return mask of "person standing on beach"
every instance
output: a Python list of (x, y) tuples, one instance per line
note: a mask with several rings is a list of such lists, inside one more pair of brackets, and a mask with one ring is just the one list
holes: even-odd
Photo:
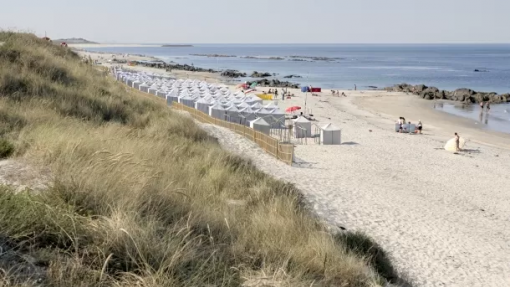
[(490, 102), (487, 102), (486, 106), (487, 112), (490, 110)]
[(482, 102), (484, 101), (480, 102), (480, 107), (482, 111), (484, 107), (484, 102)]
[(418, 128), (419, 134), (422, 134), (422, 123), (420, 119), (418, 123)]
[(354, 84), (354, 85), (354, 89), (356, 92), (357, 88), (356, 84)]
[(456, 151), (460, 151), (460, 138), (458, 134), (459, 133), (455, 133), (455, 139), (456, 147)]

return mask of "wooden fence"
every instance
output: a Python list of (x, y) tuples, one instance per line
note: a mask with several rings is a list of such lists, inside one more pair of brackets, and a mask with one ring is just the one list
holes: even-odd
[(203, 123), (212, 124), (230, 129), (236, 133), (245, 137), (256, 143), (269, 154), (278, 159), (292, 166), (293, 158), (293, 150), (294, 146), (291, 144), (286, 144), (280, 143), (277, 139), (246, 126), (211, 117), (207, 114), (199, 110), (189, 107), (177, 102), (173, 102), (172, 107), (179, 110), (188, 112), (193, 118)]

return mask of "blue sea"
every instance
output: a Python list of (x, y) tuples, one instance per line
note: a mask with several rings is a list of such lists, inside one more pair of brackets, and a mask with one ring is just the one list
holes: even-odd
[[(181, 64), (192, 64), (197, 67), (219, 70), (226, 69), (233, 69), (248, 73), (253, 71), (275, 73), (277, 78), (281, 79), (287, 75), (298, 75), (303, 77), (288, 80), (305, 85), (310, 85), (326, 89), (353, 89), (355, 84), (360, 90), (370, 86), (381, 88), (399, 83), (422, 84), (448, 90), (454, 90), (458, 88), (468, 88), (478, 91), (504, 93), (510, 93), (510, 44), (427, 44), (423, 45), (407, 44), (309, 44), (282, 45), (272, 44), (230, 44), (226, 45), (198, 44), (191, 47), (137, 47), (91, 48), (87, 50), (96, 51), (147, 55), (156, 57), (168, 62), (172, 61)], [(476, 120), (490, 128), (490, 121), (480, 120), (468, 110), (447, 106), (443, 111)], [(500, 113), (497, 120), (502, 120), (510, 126), (510, 115), (506, 111), (510, 111), (510, 105), (493, 105), (493, 113)], [(198, 56), (192, 54), (218, 54), (236, 57), (218, 58)], [(311, 59), (311, 57), (328, 57), (328, 61)], [(270, 57), (278, 57), (283, 59), (275, 60)], [(484, 72), (474, 72), (475, 68)]]

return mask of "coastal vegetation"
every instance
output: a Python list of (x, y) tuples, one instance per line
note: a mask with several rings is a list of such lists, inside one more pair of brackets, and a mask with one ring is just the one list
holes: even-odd
[(197, 126), (190, 118), (173, 111), (161, 100), (132, 90), (117, 82), (103, 71), (82, 61), (74, 52), (28, 34), (0, 33), (0, 96), (0, 147), (2, 156), (25, 161), (34, 167), (49, 170), (52, 179), (47, 190), (36, 192), (29, 190), (17, 193), (7, 186), (0, 189), (0, 265), (4, 286), (362, 286), (379, 286), (398, 281), (396, 272), (384, 251), (367, 236), (351, 232), (332, 233), (308, 208), (301, 194), (294, 186), (275, 179), (259, 171), (249, 161), (222, 150), (217, 141)]

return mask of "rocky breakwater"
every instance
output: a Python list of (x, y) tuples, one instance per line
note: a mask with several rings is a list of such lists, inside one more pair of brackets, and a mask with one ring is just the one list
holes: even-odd
[(221, 76), (229, 78), (238, 78), (247, 77), (247, 74), (242, 72), (240, 72), (236, 70), (224, 70), (221, 74)]
[(218, 73), (218, 71), (212, 69), (208, 69), (192, 66), (194, 65), (181, 64), (177, 64), (172, 63), (168, 64), (165, 64), (166, 71), (177, 70), (181, 70), (193, 72), (203, 72), (214, 73)]
[(492, 92), (478, 92), (467, 88), (463, 88), (452, 91), (441, 90), (435, 87), (428, 87), (425, 85), (412, 85), (403, 83), (405, 84), (399, 84), (392, 87), (385, 88), (386, 91), (393, 92), (399, 92), (410, 93), (419, 96), (424, 99), (430, 100), (439, 99), (457, 101), (468, 103), (478, 103), (482, 102), (501, 103), (510, 102), (510, 94), (499, 94)]
[(299, 84), (286, 81), (281, 81), (277, 79), (262, 79), (257, 81), (258, 86), (267, 87), (273, 87), (288, 88), (292, 88), (299, 89), (300, 87), (300, 85)]
[(260, 73), (256, 71), (254, 71), (250, 76), (250, 77), (255, 78), (264, 78), (273, 76), (273, 74), (266, 72), (262, 72)]

